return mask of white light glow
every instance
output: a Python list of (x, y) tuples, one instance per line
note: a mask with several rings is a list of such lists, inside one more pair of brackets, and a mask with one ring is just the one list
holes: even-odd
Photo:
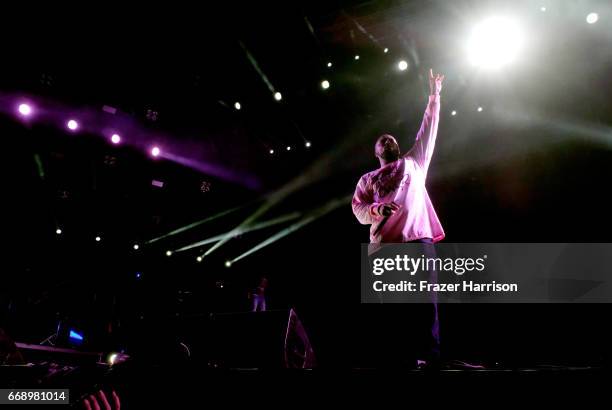
[(589, 13), (586, 18), (587, 23), (589, 24), (593, 24), (597, 22), (599, 17), (598, 14), (593, 12), (594, 13)]
[(513, 21), (509, 19), (495, 17), (486, 20), (476, 26), (473, 30), (467, 44), (467, 50), (470, 62), (474, 65), (482, 68), (495, 69), (511, 63), (516, 60), (517, 56), (522, 49), (524, 40), (523, 34), (519, 26)]

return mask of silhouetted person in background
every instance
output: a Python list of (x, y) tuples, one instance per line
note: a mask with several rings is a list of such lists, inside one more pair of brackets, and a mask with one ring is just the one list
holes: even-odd
[(266, 303), (265, 292), (268, 286), (268, 278), (264, 276), (260, 277), (259, 281), (256, 287), (249, 292), (249, 297), (251, 304), (251, 312), (261, 312), (266, 311)]

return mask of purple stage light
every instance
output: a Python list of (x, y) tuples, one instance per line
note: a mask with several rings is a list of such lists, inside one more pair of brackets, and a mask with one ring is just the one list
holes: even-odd
[(78, 122), (76, 120), (72, 119), (68, 121), (66, 125), (69, 130), (76, 131), (79, 126)]
[(119, 144), (121, 142), (121, 138), (120, 135), (116, 134), (113, 134), (111, 137), (111, 142), (115, 144)]
[(32, 112), (32, 108), (29, 104), (23, 103), (18, 106), (18, 110), (21, 115), (25, 117), (29, 116)]
[(116, 114), (117, 110), (115, 107), (104, 105), (102, 108), (103, 111), (108, 113), (114, 115)]
[(151, 155), (154, 157), (158, 157), (160, 155), (161, 151), (159, 147), (155, 146), (151, 149)]

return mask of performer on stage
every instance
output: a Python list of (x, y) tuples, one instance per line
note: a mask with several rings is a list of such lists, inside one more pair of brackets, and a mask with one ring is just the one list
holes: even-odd
[(444, 238), (444, 232), (427, 192), (425, 184), (428, 169), (434, 149), (439, 120), (440, 102), (440, 93), (444, 76), (437, 74), (435, 77), (430, 69), (429, 78), (431, 92), (420, 130), (417, 134), (414, 146), (401, 157), (399, 144), (394, 137), (386, 134), (379, 137), (375, 145), (375, 154), (381, 166), (376, 170), (361, 176), (352, 201), (353, 212), (361, 224), (371, 224), (370, 239), (372, 243), (401, 243), (424, 239), (430, 239), (436, 242)]
[[(429, 73), (430, 96), (421, 127), (417, 134), (415, 144), (406, 154), (402, 155), (397, 141), (393, 136), (385, 134), (378, 138), (375, 145), (375, 154), (380, 164), (379, 168), (362, 176), (357, 185), (352, 202), (352, 209), (359, 222), (370, 225), (370, 243), (396, 243), (417, 242), (422, 243), (427, 256), (435, 255), (433, 243), (442, 240), (445, 234), (426, 190), (425, 183), (430, 162), (433, 154), (439, 121), (440, 97), (444, 75)], [(426, 353), (432, 361), (439, 360), (439, 330), (437, 304), (434, 298), (427, 314), (429, 339)]]
[(249, 294), (249, 298), (251, 302), (251, 312), (263, 312), (267, 310), (266, 303), (266, 297), (265, 292), (268, 286), (268, 278), (264, 276), (259, 278), (259, 281), (257, 285)]

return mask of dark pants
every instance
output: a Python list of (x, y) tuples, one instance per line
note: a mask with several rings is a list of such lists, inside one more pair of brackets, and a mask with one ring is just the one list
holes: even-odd
[[(414, 331), (414, 336), (417, 341), (416, 351), (417, 355), (421, 355), (424, 359), (437, 362), (440, 358), (440, 330), (437, 297), (437, 293), (431, 293), (430, 296), (431, 303), (412, 304), (406, 305), (408, 309), (413, 311), (412, 314), (416, 316)], [(421, 239), (411, 242), (422, 244), (423, 248), (423, 253), (426, 258), (436, 258), (436, 252), (434, 243), (432, 239)], [(429, 272), (429, 283), (437, 283), (438, 272), (435, 269)], [(406, 312), (410, 315), (412, 312)]]
[[(390, 301), (381, 299), (381, 303), (387, 304), (383, 310), (385, 316), (373, 327), (382, 335), (387, 335), (382, 340), (385, 350), (382, 356), (385, 365), (408, 364), (415, 363), (415, 359), (422, 359), (432, 362), (440, 361), (440, 330), (437, 297), (436, 293), (430, 293), (428, 303), (384, 303)], [(421, 253), (427, 258), (436, 258), (435, 246), (432, 239), (421, 239), (410, 242), (422, 245)], [(428, 272), (427, 280), (431, 283), (437, 283), (437, 271), (433, 270)], [(398, 363), (398, 357), (402, 363)]]

